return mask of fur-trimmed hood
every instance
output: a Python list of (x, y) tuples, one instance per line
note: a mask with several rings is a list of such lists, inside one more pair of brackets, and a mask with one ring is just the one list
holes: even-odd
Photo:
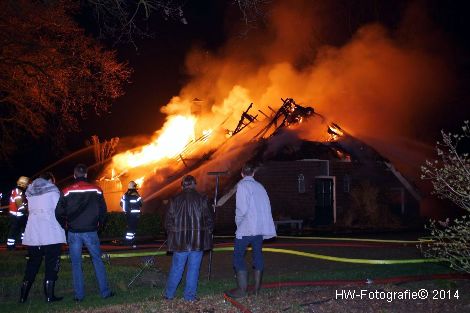
[(28, 187), (26, 191), (26, 196), (29, 197), (37, 196), (50, 192), (54, 192), (58, 194), (60, 194), (60, 192), (58, 188), (52, 183), (48, 180), (46, 180), (42, 178), (36, 178)]

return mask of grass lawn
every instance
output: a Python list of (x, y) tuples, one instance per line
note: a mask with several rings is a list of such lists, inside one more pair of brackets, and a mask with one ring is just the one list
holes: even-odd
[[(142, 311), (157, 311), (162, 302), (161, 295), (163, 291), (168, 268), (162, 268), (162, 271), (146, 270), (140, 278), (128, 289), (128, 284), (139, 271), (142, 261), (141, 257), (116, 261), (112, 259), (110, 263), (106, 265), (111, 287), (116, 293), (115, 297), (104, 300), (100, 298), (97, 287), (92, 264), (89, 258), (84, 259), (85, 284), (86, 296), (85, 301), (78, 303), (73, 302), (73, 294), (71, 268), (70, 261), (66, 259), (62, 261), (59, 279), (56, 284), (56, 296), (64, 296), (64, 300), (50, 304), (45, 303), (42, 285), (44, 268), (42, 266), (30, 293), (27, 304), (18, 304), (19, 290), (25, 267), (24, 251), (15, 251), (14, 253), (1, 253), (0, 272), (0, 298), (2, 312), (38, 312), (91, 311), (95, 308), (108, 306), (121, 307), (122, 309), (113, 309), (112, 312), (128, 312), (129, 308), (125, 304), (141, 304)], [(264, 282), (334, 279), (354, 279), (377, 278), (412, 275), (421, 275), (452, 272), (449, 268), (441, 264), (432, 263), (391, 265), (361, 265), (351, 268), (341, 268), (340, 264), (332, 262), (331, 269), (318, 271), (313, 265), (311, 270), (276, 272), (280, 274), (270, 275), (266, 272)], [(223, 299), (223, 291), (234, 287), (234, 281), (232, 277), (231, 268), (227, 266), (225, 275), (220, 275), (210, 281), (205, 279), (205, 275), (201, 272), (198, 294), (202, 298), (206, 297)], [(161, 258), (168, 260), (168, 256), (158, 256), (157, 261)], [(181, 297), (182, 290), (180, 286), (177, 296)], [(145, 282), (150, 274), (156, 274)], [(279, 264), (280, 267), (284, 266), (288, 267), (288, 264)], [(218, 252), (227, 254), (230, 252)], [(229, 254), (226, 259), (230, 259)], [(268, 258), (269, 254), (264, 255)]]

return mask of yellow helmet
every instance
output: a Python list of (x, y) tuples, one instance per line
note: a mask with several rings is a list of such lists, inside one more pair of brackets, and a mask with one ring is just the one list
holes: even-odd
[(17, 184), (19, 187), (26, 188), (28, 186), (29, 182), (29, 178), (25, 176), (20, 176), (17, 182)]
[(137, 189), (138, 187), (137, 183), (134, 181), (130, 181), (128, 184), (128, 189)]

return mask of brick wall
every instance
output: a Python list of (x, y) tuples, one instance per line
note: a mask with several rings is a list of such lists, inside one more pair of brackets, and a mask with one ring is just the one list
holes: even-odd
[[(273, 161), (265, 163), (255, 174), (255, 179), (264, 185), (270, 198), (274, 219), (300, 219), (307, 220), (315, 218), (315, 176), (326, 176), (326, 162), (322, 161), (304, 160), (306, 161)], [(404, 188), (401, 183), (383, 162), (370, 162), (366, 163), (341, 161), (329, 161), (329, 176), (335, 176), (336, 204), (337, 216), (350, 208), (351, 202), (350, 190), (359, 186), (362, 182), (367, 181), (383, 190), (389, 190), (393, 188)], [(217, 210), (216, 223), (223, 229), (234, 229), (235, 195)], [(408, 215), (417, 215), (419, 211), (419, 204), (405, 188), (405, 207)], [(300, 174), (304, 175), (305, 192), (299, 194), (298, 179)], [(345, 191), (346, 174), (349, 178), (349, 192)]]

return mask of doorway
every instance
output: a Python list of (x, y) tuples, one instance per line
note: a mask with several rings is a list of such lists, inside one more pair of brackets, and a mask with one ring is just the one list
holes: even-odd
[(314, 225), (330, 225), (334, 223), (336, 219), (334, 200), (335, 196), (334, 187), (334, 177), (315, 177), (315, 214)]

